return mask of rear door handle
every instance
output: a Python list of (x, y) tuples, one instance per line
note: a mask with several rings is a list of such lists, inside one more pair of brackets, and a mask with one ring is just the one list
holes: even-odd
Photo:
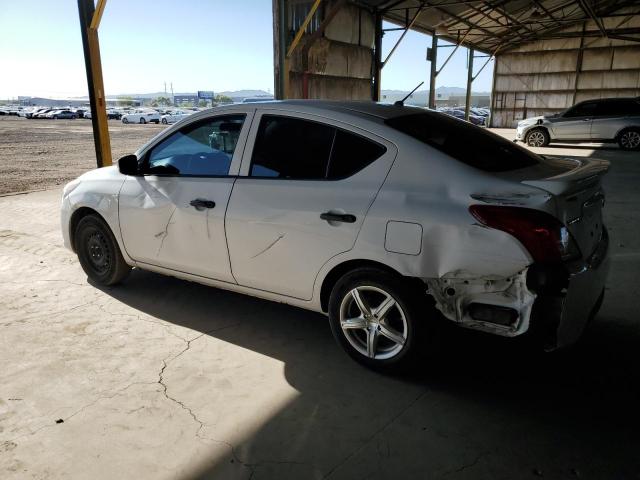
[(348, 223), (356, 223), (356, 217), (351, 214), (341, 214), (329, 212), (325, 212), (320, 214), (320, 218), (324, 220), (329, 221)]
[(190, 205), (196, 208), (197, 210), (210, 209), (214, 208), (216, 205), (214, 201), (212, 201), (204, 199), (195, 199), (191, 201), (190, 200)]

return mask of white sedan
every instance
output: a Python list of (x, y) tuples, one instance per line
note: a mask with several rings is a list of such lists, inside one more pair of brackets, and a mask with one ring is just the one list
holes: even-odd
[(133, 123), (139, 123), (144, 124), (149, 123), (153, 123), (160, 124), (160, 115), (158, 112), (150, 110), (136, 110), (134, 111), (123, 115), (121, 121), (126, 124)]
[(172, 124), (177, 122), (189, 116), (195, 112), (192, 111), (174, 110), (176, 111), (171, 111), (166, 114), (161, 116), (161, 122), (164, 124)]
[(433, 342), (438, 317), (460, 326), (510, 338), (534, 332), (548, 350), (574, 343), (601, 304), (608, 264), (608, 233), (602, 222), (603, 195), (601, 181), (609, 163), (601, 160), (541, 157), (486, 130), (449, 116), (419, 108), (358, 102), (291, 102), (236, 104), (198, 113), (166, 130), (135, 153), (119, 159), (118, 165), (94, 170), (65, 185), (61, 209), (64, 245), (76, 252), (86, 274), (95, 284), (112, 285), (123, 281), (134, 267), (325, 313), (338, 342), (355, 360), (381, 370), (406, 364)]

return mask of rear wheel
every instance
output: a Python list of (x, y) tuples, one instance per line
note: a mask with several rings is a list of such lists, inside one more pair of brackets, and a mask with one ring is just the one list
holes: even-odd
[(636, 150), (640, 149), (640, 129), (634, 128), (630, 128), (622, 131), (618, 136), (617, 140), (621, 149), (626, 150)]
[(409, 365), (418, 351), (418, 339), (426, 329), (427, 312), (419, 309), (419, 293), (415, 287), (401, 277), (385, 271), (371, 268), (364, 268), (355, 270), (343, 276), (333, 288), (329, 302), (329, 319), (334, 336), (343, 349), (354, 359), (360, 363), (378, 370), (398, 369)]
[(81, 266), (89, 278), (99, 284), (107, 286), (119, 283), (129, 274), (131, 267), (125, 262), (116, 240), (106, 222), (97, 215), (87, 215), (81, 219), (76, 228), (74, 239), (74, 243)]
[(164, 124), (168, 124), (168, 122), (166, 118), (162, 118), (162, 123)]
[(525, 138), (525, 142), (528, 146), (535, 147), (544, 147), (548, 145), (550, 141), (550, 138), (548, 133), (545, 129), (541, 128), (535, 128), (528, 132)]
[(127, 119), (126, 117), (122, 119), (122, 123), (127, 124), (129, 123), (128, 117)]
[(139, 123), (144, 124), (146, 124), (147, 123), (145, 118), (143, 117), (141, 117)]

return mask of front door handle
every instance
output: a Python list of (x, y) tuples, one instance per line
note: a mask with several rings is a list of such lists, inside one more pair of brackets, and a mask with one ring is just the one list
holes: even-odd
[(327, 221), (332, 222), (355, 223), (357, 218), (351, 214), (341, 214), (329, 212), (325, 212), (320, 214), (320, 218)]
[(210, 209), (214, 208), (216, 205), (214, 201), (212, 201), (204, 199), (195, 199), (191, 201), (190, 200), (190, 205), (196, 208), (197, 210)]

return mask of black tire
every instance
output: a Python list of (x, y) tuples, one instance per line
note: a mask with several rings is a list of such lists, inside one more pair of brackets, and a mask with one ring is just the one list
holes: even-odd
[[(335, 285), (329, 298), (329, 319), (333, 334), (340, 346), (356, 361), (370, 368), (380, 371), (398, 371), (411, 365), (424, 345), (425, 333), (432, 330), (429, 325), (431, 306), (426, 299), (426, 293), (406, 279), (396, 274), (373, 268), (360, 268), (345, 274)], [(390, 297), (396, 302), (382, 320), (376, 319), (375, 311)], [(369, 316), (363, 314), (352, 292), (357, 289), (360, 298), (367, 304), (374, 306)], [(358, 327), (344, 330), (341, 324), (343, 317), (367, 324), (366, 328)], [(396, 342), (387, 337), (388, 333), (403, 338), (403, 343)], [(374, 334), (373, 357), (370, 353), (369, 341)]]
[(548, 145), (550, 141), (550, 137), (548, 131), (544, 128), (535, 128), (526, 133), (525, 139), (525, 143), (529, 146), (534, 147), (544, 147)]
[(129, 121), (126, 117), (122, 119), (122, 123), (127, 124), (129, 123)]
[(162, 121), (162, 123), (166, 125), (167, 123), (168, 125), (168, 122), (166, 118), (163, 118)]
[(618, 144), (621, 149), (629, 151), (640, 150), (640, 128), (635, 128), (627, 128), (623, 130), (618, 134), (617, 139)]
[(145, 118), (143, 117), (141, 117), (139, 122), (141, 123), (139, 124), (145, 124), (147, 123)]
[(89, 278), (98, 284), (107, 286), (119, 283), (130, 273), (131, 268), (124, 260), (118, 244), (109, 227), (101, 217), (92, 214), (84, 217), (79, 221), (74, 234), (74, 244), (81, 266)]

